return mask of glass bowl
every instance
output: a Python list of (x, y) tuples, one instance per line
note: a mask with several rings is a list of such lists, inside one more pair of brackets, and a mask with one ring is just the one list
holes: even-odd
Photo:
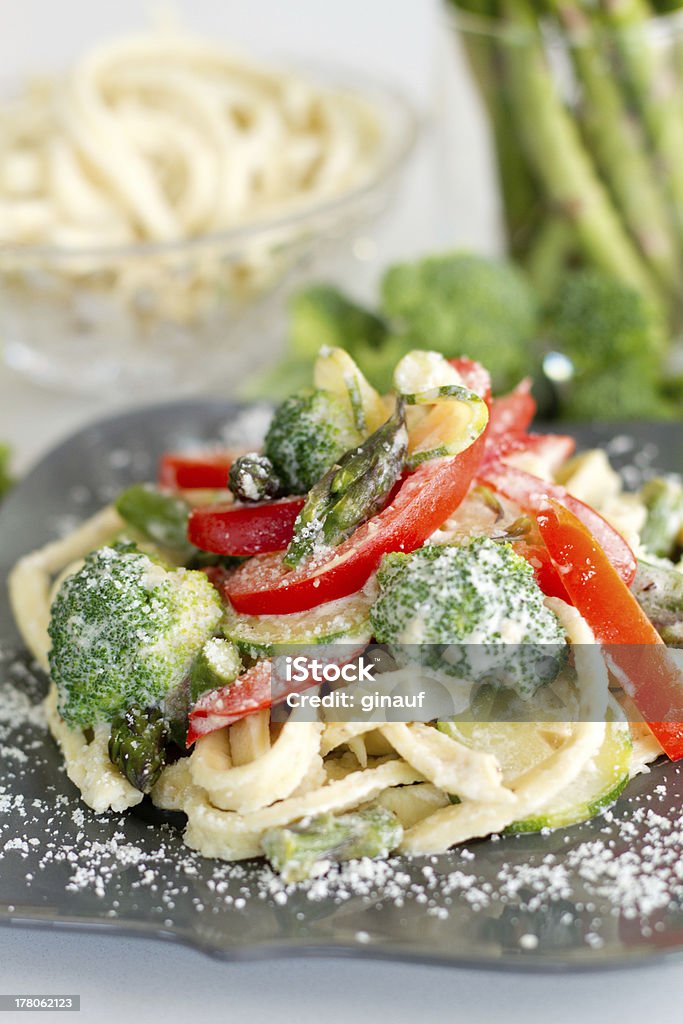
[(222, 232), (170, 243), (142, 243), (118, 247), (84, 248), (0, 244), (0, 338), (7, 366), (38, 383), (71, 391), (156, 395), (188, 393), (212, 386), (227, 394), (235, 392), (248, 375), (265, 366), (276, 354), (279, 342), (276, 315), (289, 289), (326, 272), (340, 275), (368, 257), (369, 230), (392, 203), (417, 135), (417, 118), (405, 97), (391, 87), (356, 72), (298, 65), (311, 79), (366, 101), (376, 114), (380, 135), (377, 163), (357, 185), (333, 197), (300, 204), (287, 213)]

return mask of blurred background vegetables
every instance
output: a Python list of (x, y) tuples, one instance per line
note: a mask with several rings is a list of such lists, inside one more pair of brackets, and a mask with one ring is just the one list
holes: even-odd
[(524, 375), (531, 375), (542, 415), (570, 419), (669, 419), (683, 413), (675, 379), (664, 371), (670, 348), (669, 331), (656, 303), (617, 276), (595, 268), (564, 268), (561, 285), (549, 291), (535, 287), (530, 274), (510, 261), (494, 260), (470, 253), (452, 251), (388, 267), (380, 284), (378, 310), (366, 309), (330, 284), (316, 284), (294, 294), (290, 303), (286, 353), (280, 363), (248, 384), (247, 395), (277, 398), (310, 384), (313, 362), (320, 346), (333, 344), (347, 349), (374, 386), (384, 392), (390, 387), (392, 370), (401, 357), (415, 347), (439, 351), (449, 358), (464, 355), (482, 362), (491, 371), (495, 392), (510, 390)]
[[(487, 112), (494, 149), (510, 254), (529, 271), (544, 297), (562, 289), (567, 268), (593, 267), (638, 290), (660, 313), (674, 331), (681, 328), (683, 314), (681, 280), (683, 253), (683, 50), (680, 17), (655, 18), (681, 5), (637, 0), (450, 0), (449, 6), (458, 39)], [(615, 389), (615, 401), (622, 403), (621, 388)]]
[(0, 442), (0, 501), (9, 490), (13, 483), (13, 479), (11, 475), (10, 468), (11, 452), (10, 447), (6, 444)]

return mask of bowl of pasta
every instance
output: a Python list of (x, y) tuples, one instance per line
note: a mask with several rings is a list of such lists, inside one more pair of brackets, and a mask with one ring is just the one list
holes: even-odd
[[(7, 365), (41, 383), (85, 391), (102, 388), (161, 392), (196, 389), (224, 370), (224, 381), (238, 381), (246, 371), (266, 362), (277, 342), (267, 320), (283, 288), (326, 266), (343, 267), (394, 195), (416, 135), (416, 120), (407, 102), (389, 87), (354, 72), (267, 66), (185, 33), (159, 32), (107, 43), (85, 54), (63, 75), (30, 79), (6, 94), (0, 106), (0, 328)], [(246, 344), (246, 328), (260, 335), (260, 345)]]

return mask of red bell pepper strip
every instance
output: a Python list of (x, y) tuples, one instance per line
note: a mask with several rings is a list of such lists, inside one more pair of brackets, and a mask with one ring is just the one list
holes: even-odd
[(271, 706), (273, 694), (272, 689), (272, 660), (264, 659), (245, 672), (233, 683), (202, 695), (191, 710), (186, 743), (189, 748), (199, 737), (240, 720), (250, 714)]
[[(284, 702), (289, 694), (299, 693), (321, 684), (311, 673), (305, 679), (296, 681), (286, 678), (281, 658), (274, 662), (269, 658), (258, 662), (244, 673), (234, 682), (223, 687), (203, 693), (190, 711), (186, 746), (190, 746), (200, 737), (236, 722), (256, 712)], [(366, 644), (360, 645), (321, 645), (315, 649), (315, 661), (324, 665), (344, 665), (354, 660), (366, 648)], [(301, 646), (296, 646), (297, 654), (301, 657)]]
[(225, 583), (224, 594), (238, 611), (250, 614), (285, 614), (309, 609), (323, 603), (354, 593), (363, 586), (386, 552), (416, 550), (451, 515), (465, 497), (482, 457), (486, 435), (482, 434), (472, 445), (454, 457), (426, 462), (404, 480), (394, 498), (384, 510), (359, 527), (349, 538), (322, 559), (292, 571), (283, 566), (281, 555), (258, 556), (238, 568)]
[(248, 505), (220, 504), (201, 506), (192, 510), (188, 522), (188, 538), (192, 544), (204, 551), (233, 556), (250, 556), (267, 552), (282, 551), (287, 547), (292, 537), (295, 520), (304, 503), (304, 499), (299, 497)]
[(551, 472), (556, 471), (572, 454), (576, 446), (576, 440), (568, 435), (554, 434), (513, 434), (495, 439), (487, 435), (488, 442), (486, 459), (514, 460), (515, 455), (534, 455), (541, 459)]
[(562, 598), (566, 602), (571, 603), (569, 596), (561, 578), (556, 569), (544, 544), (539, 538), (538, 544), (531, 540), (515, 540), (511, 541), (513, 549), (528, 561), (533, 569), (536, 582), (545, 596)]
[(624, 538), (596, 511), (571, 495), (560, 485), (544, 481), (524, 471), (494, 459), (484, 463), (477, 475), (478, 481), (518, 505), (527, 513), (535, 514), (543, 510), (551, 499), (572, 512), (595, 537), (623, 581), (628, 587), (633, 580), (637, 566), (636, 558)]
[(530, 392), (532, 382), (527, 378), (508, 394), (492, 399), (490, 403), (490, 414), (487, 429), (487, 446), (486, 458), (502, 458), (528, 452), (538, 455), (548, 462), (551, 469), (557, 468), (573, 453), (576, 441), (567, 435), (527, 433), (536, 411), (536, 403)]
[(683, 719), (683, 696), (683, 671), (676, 665), (670, 653), (596, 538), (574, 513), (556, 501), (550, 501), (550, 507), (537, 516), (540, 533), (574, 606), (586, 621), (597, 639), (602, 644), (613, 669), (669, 757), (674, 761), (683, 757)]
[(228, 484), (228, 475), (230, 467), (237, 457), (244, 452), (236, 449), (226, 449), (228, 450), (187, 453), (166, 452), (160, 459), (158, 478), (158, 485), (176, 490), (193, 489), (226, 489)]
[(493, 399), (490, 403), (490, 416), (487, 431), (490, 443), (497, 442), (513, 435), (520, 436), (529, 428), (536, 411), (536, 403), (531, 393), (531, 382), (529, 378), (524, 378), (514, 390), (507, 394)]

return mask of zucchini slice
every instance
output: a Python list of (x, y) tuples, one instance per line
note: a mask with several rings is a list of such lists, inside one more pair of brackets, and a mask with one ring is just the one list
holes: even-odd
[(368, 436), (386, 421), (391, 412), (379, 394), (369, 383), (349, 353), (340, 348), (323, 348), (316, 361), (314, 369), (314, 383), (316, 388), (332, 392), (346, 398), (350, 405), (356, 427), (363, 435)]
[(459, 742), (478, 751), (493, 754), (500, 764), (504, 782), (508, 784), (552, 755), (565, 741), (568, 729), (565, 723), (559, 722), (544, 723), (516, 721), (441, 721), (436, 724), (438, 729)]
[(325, 644), (346, 642), (353, 643), (369, 643), (372, 634), (369, 613), (373, 600), (372, 596), (360, 592), (345, 598), (324, 604), (312, 610), (284, 615), (267, 615), (255, 616), (238, 613), (230, 607), (225, 613), (221, 628), (224, 637), (234, 643), (243, 654), (256, 658), (273, 656), (279, 646)]
[[(622, 720), (612, 720), (607, 723), (605, 738), (599, 751), (567, 788), (554, 796), (547, 806), (528, 818), (512, 823), (505, 831), (510, 833), (535, 832), (545, 828), (560, 828), (580, 823), (607, 809), (617, 798), (628, 782), (632, 747), (629, 724)], [(562, 745), (566, 738), (567, 722), (438, 722), (439, 729), (465, 745), (495, 755), (500, 763), (504, 780), (507, 784), (538, 765)], [(622, 712), (613, 707), (614, 715)]]
[(482, 398), (464, 386), (458, 372), (439, 353), (415, 351), (407, 354), (397, 365), (394, 376), (395, 387), (408, 404), (407, 418), (409, 438), (408, 466), (412, 468), (429, 459), (456, 455), (471, 445), (483, 431), (488, 421), (488, 407)]
[(506, 831), (514, 833), (539, 831), (545, 828), (555, 829), (570, 826), (587, 820), (604, 811), (614, 803), (628, 782), (632, 747), (629, 724), (621, 720), (607, 723), (605, 738), (599, 751), (588, 763), (574, 781), (554, 797), (547, 807), (528, 818), (511, 824)]

